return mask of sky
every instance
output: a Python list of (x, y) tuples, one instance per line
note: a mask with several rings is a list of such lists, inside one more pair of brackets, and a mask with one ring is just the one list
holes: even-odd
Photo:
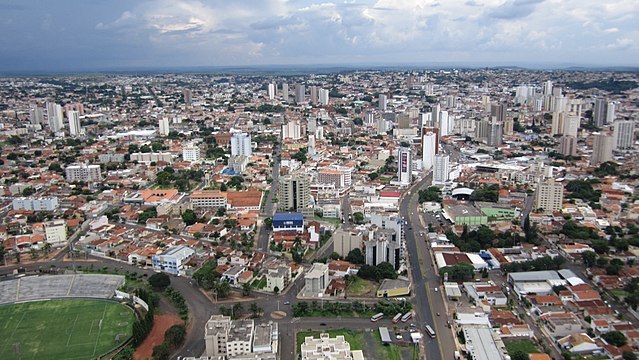
[(504, 65), (570, 65), (639, 66), (639, 0), (348, 0), (340, 2), (292, 0), (0, 0), (0, 71), (78, 71), (134, 68), (138, 69), (293, 64), (298, 65), (346, 65), (369, 64), (386, 65), (459, 64)]

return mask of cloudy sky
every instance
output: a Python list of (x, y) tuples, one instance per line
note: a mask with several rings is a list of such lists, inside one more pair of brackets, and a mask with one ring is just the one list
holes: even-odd
[(286, 64), (416, 64), (455, 63), (504, 65), (541, 64), (639, 65), (639, 0), (351, 0), (331, 2), (300, 0), (23, 0), (0, 0), (0, 71), (33, 70), (93, 70), (97, 69)]

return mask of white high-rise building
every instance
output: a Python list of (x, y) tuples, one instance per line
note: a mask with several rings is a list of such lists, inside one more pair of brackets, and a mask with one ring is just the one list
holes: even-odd
[(434, 127), (438, 127), (440, 126), (440, 122), (441, 106), (438, 104), (434, 105), (431, 110), (432, 117), (431, 119)]
[(293, 120), (286, 123), (287, 124), (282, 124), (282, 128), (281, 133), (282, 139), (291, 139), (296, 140), (301, 139), (302, 136), (301, 131), (301, 127), (300, 123), (296, 120)]
[(251, 136), (245, 133), (236, 133), (231, 136), (230, 142), (231, 140), (231, 155), (236, 156), (246, 156), (248, 157), (252, 155), (251, 140)]
[(67, 240), (67, 228), (66, 223), (64, 219), (55, 219), (57, 220), (49, 221), (44, 223), (45, 231), (45, 236), (46, 242), (50, 244), (55, 245), (65, 244)]
[(65, 168), (65, 177), (68, 182), (77, 182), (81, 181), (86, 182), (96, 182), (102, 180), (100, 165), (89, 165), (81, 163), (81, 164), (70, 165)]
[(544, 213), (553, 213), (562, 209), (563, 197), (563, 186), (561, 183), (555, 182), (553, 178), (549, 178), (544, 182), (538, 183), (535, 195), (535, 209), (542, 209)]
[(448, 181), (450, 172), (449, 155), (442, 154), (435, 155), (433, 171), (433, 177), (432, 184), (442, 184)]
[(606, 115), (605, 120), (606, 118), (606, 124), (610, 124), (614, 122), (616, 114), (615, 113), (615, 103), (613, 102), (608, 102), (607, 105), (606, 111)]
[(383, 94), (380, 94), (379, 97), (378, 106), (379, 110), (384, 111), (386, 110), (387, 106), (387, 96)]
[(268, 84), (267, 95), (269, 100), (273, 100), (275, 97), (276, 89), (276, 85), (272, 83), (270, 83)]
[(440, 137), (448, 136), (449, 135), (449, 131), (452, 130), (449, 125), (449, 116), (448, 111), (440, 111), (439, 118), (439, 127)]
[(580, 119), (578, 115), (568, 115), (564, 117), (563, 131), (562, 134), (568, 136), (577, 137), (578, 132), (580, 124)]
[(282, 86), (282, 98), (285, 103), (289, 102), (289, 87), (288, 83), (283, 83)]
[(295, 87), (295, 103), (298, 104), (305, 102), (305, 86), (301, 84), (296, 84)]
[(58, 132), (62, 130), (64, 126), (63, 121), (63, 117), (62, 106), (51, 102), (46, 103), (47, 112), (47, 116), (48, 122), (50, 129), (54, 132)]
[(427, 171), (431, 169), (434, 164), (434, 160), (438, 144), (437, 143), (437, 134), (433, 132), (426, 132), (422, 138), (422, 155), (423, 169)]
[(614, 122), (614, 129), (613, 133), (614, 141), (614, 149), (632, 149), (634, 142), (634, 134), (635, 126), (633, 121), (627, 120), (618, 120)]
[(31, 124), (36, 125), (42, 125), (44, 122), (44, 116), (42, 108), (37, 107), (30, 109), (30, 120)]
[(163, 118), (159, 119), (159, 135), (162, 136), (168, 136), (168, 135), (170, 131), (169, 119), (165, 117), (166, 118)]
[(79, 115), (79, 111), (69, 111), (67, 112), (67, 116), (69, 123), (69, 134), (72, 136), (76, 136), (80, 135), (82, 131), (80, 123)]
[(412, 183), (412, 163), (411, 152), (410, 148), (400, 148), (398, 154), (398, 179), (400, 183), (406, 185)]
[(185, 146), (182, 150), (182, 154), (184, 162), (185, 161), (196, 162), (200, 162), (201, 158), (200, 148), (192, 144), (191, 145)]
[(600, 164), (611, 160), (612, 158), (613, 138), (609, 134), (597, 133), (594, 135), (593, 146), (593, 150), (591, 159), (590, 164), (596, 166)]
[(319, 103), (322, 105), (328, 105), (329, 103), (329, 90), (325, 89), (320, 89), (319, 92)]

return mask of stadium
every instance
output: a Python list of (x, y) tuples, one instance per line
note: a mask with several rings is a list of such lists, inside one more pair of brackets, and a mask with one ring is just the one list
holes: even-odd
[(75, 360), (99, 358), (114, 351), (128, 342), (131, 337), (133, 324), (136, 319), (134, 308), (113, 300), (116, 290), (124, 284), (124, 277), (117, 275), (87, 274), (31, 276), (0, 282), (0, 359), (66, 359)]

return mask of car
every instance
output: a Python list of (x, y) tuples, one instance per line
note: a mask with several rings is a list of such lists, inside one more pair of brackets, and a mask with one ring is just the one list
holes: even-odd
[(440, 316), (440, 313), (438, 312), (435, 314), (438, 316)]
[(434, 289), (435, 292), (438, 292), (438, 288), (436, 286)]
[(319, 324), (321, 325), (319, 326), (326, 326), (327, 324), (323, 322)]
[(288, 300), (284, 302), (284, 305), (290, 305), (290, 300), (289, 302)]

